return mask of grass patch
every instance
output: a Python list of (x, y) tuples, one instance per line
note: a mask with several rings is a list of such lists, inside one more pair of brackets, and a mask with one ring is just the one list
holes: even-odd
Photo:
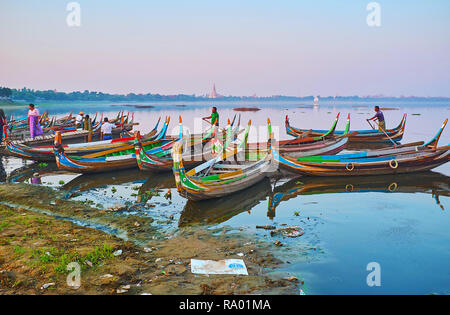
[(89, 268), (88, 261), (95, 267), (100, 265), (113, 257), (113, 247), (105, 243), (101, 245), (95, 246), (94, 249), (86, 254), (82, 255), (75, 251), (73, 252), (67, 252), (63, 249), (50, 248), (44, 249), (35, 249), (31, 256), (34, 260), (34, 264), (38, 266), (43, 270), (48, 270), (48, 268), (53, 268), (55, 272), (65, 274), (71, 272), (67, 270), (68, 264), (75, 262), (80, 264), (82, 270)]
[(27, 252), (26, 249), (22, 248), (24, 247), (19, 246), (15, 246), (14, 249), (15, 254), (20, 255), (22, 255), (26, 253)]
[(0, 223), (0, 232), (4, 229), (5, 229), (11, 226), (12, 225), (8, 222), (4, 222)]

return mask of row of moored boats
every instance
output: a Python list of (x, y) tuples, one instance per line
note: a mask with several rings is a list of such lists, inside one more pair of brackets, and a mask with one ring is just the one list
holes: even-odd
[[(97, 123), (97, 114), (87, 127), (76, 128), (72, 114), (59, 119), (46, 117), (41, 121), (47, 134), (36, 139), (27, 139), (20, 120), (11, 120), (5, 128), (5, 149), (8, 154), (26, 159), (38, 161), (56, 161), (59, 169), (79, 173), (113, 172), (121, 169), (139, 168), (144, 171), (159, 172), (168, 172), (173, 171), (178, 191), (185, 197), (192, 200), (218, 198), (247, 188), (266, 178), (280, 172), (314, 176), (349, 176), (395, 174), (427, 171), (449, 161), (449, 146), (438, 146), (438, 142), (447, 123), (447, 119), (431, 141), (399, 144), (405, 131), (406, 114), (397, 127), (383, 132), (376, 130), (350, 131), (350, 115), (348, 115), (345, 129), (341, 131), (336, 130), (339, 118), (339, 113), (329, 130), (314, 130), (300, 129), (292, 126), (286, 116), (286, 133), (294, 137), (290, 140), (275, 141), (270, 120), (267, 123), (268, 141), (263, 143), (248, 143), (251, 121), (241, 129), (240, 117), (229, 122), (224, 129), (214, 125), (201, 134), (188, 135), (184, 133), (181, 116), (179, 120), (179, 132), (177, 136), (166, 135), (171, 117), (166, 118), (162, 123), (160, 118), (154, 128), (148, 134), (130, 133), (135, 124), (129, 114), (120, 113), (112, 121), (116, 126), (114, 139), (104, 141), (96, 140), (97, 132), (101, 126), (102, 118)], [(390, 143), (393, 144), (380, 149), (338, 154), (352, 142), (365, 144), (376, 143)]]

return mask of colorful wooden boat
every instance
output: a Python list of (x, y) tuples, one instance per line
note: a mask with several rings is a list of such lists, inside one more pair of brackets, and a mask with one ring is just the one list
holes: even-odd
[[(349, 137), (349, 142), (356, 142), (371, 143), (373, 142), (390, 143), (393, 141), (398, 142), (402, 140), (405, 129), (407, 116), (405, 113), (399, 125), (395, 128), (386, 130), (386, 133), (375, 130), (356, 130), (357, 133), (353, 134)], [(296, 128), (290, 125), (288, 116), (286, 116), (285, 126), (287, 134), (296, 137), (304, 137), (319, 136), (328, 132), (325, 130), (312, 130), (302, 129)], [(343, 131), (335, 131), (336, 135), (343, 134)]]
[[(138, 167), (134, 148), (134, 143), (116, 148), (110, 149), (95, 153), (81, 156), (70, 156), (66, 154), (64, 148), (61, 144), (59, 132), (55, 137), (55, 143), (54, 152), (58, 168), (78, 173), (97, 173)], [(146, 150), (152, 150), (159, 151), (158, 148), (172, 141), (173, 140), (159, 139), (144, 142), (143, 145)]]
[(437, 134), (430, 142), (419, 146), (404, 145), (391, 148), (346, 154), (326, 156), (320, 156), (293, 158), (282, 154), (272, 148), (273, 159), (282, 167), (290, 171), (304, 175), (323, 176), (347, 176), (374, 175), (395, 174), (417, 172), (429, 170), (448, 162), (450, 154), (449, 150), (450, 146), (437, 147), (439, 139), (446, 125), (448, 120), (446, 120)]
[[(90, 137), (94, 140), (99, 140), (101, 133), (101, 127), (103, 123), (103, 118), (99, 122), (95, 122), (96, 118), (95, 116), (91, 128), (88, 128), (86, 124), (82, 129), (77, 129), (74, 118), (69, 115), (70, 118), (64, 118), (60, 120), (53, 119), (47, 124), (42, 123), (43, 135), (34, 138), (30, 138), (29, 126), (25, 122), (23, 127), (18, 128), (16, 125), (8, 125), (8, 136), (11, 141), (18, 141), (18, 143), (25, 144), (32, 146), (48, 144), (51, 145), (53, 141), (55, 133), (59, 131), (63, 134), (66, 139), (71, 139), (71, 142), (79, 142), (87, 139), (86, 132), (89, 136), (88, 130), (90, 129)], [(118, 138), (127, 132), (131, 131), (135, 125), (139, 124), (134, 122), (134, 113), (130, 122), (129, 118), (130, 114), (124, 116), (123, 112), (119, 112), (118, 116), (109, 122), (116, 125), (115, 126), (112, 131), (113, 138)]]
[[(136, 134), (135, 149), (137, 162), (140, 169), (144, 171), (162, 172), (171, 170), (173, 166), (172, 151), (173, 145), (177, 142), (183, 145), (183, 158), (185, 165), (189, 165), (191, 167), (200, 164), (204, 161), (214, 157), (211, 152), (211, 150), (214, 139), (227, 136), (227, 133), (219, 134), (217, 126), (215, 126), (208, 131), (205, 136), (183, 137), (183, 130), (181, 116), (180, 117), (180, 124), (179, 135), (177, 139), (170, 143), (161, 147), (159, 152), (155, 153), (154, 150), (151, 154), (144, 149), (142, 143), (139, 139), (139, 133)], [(233, 136), (237, 134), (239, 129), (239, 122), (233, 129), (229, 120), (228, 122), (228, 136)]]
[[(110, 140), (97, 141), (85, 143), (65, 144), (64, 133), (61, 137), (65, 152), (70, 155), (79, 155), (90, 154), (119, 147), (133, 144), (135, 138), (134, 136), (130, 137)], [(55, 161), (55, 158), (53, 146), (37, 146), (33, 147), (16, 141), (12, 141), (7, 138), (5, 142), (6, 150), (6, 154), (26, 159), (38, 161)], [(154, 129), (149, 133), (143, 136), (143, 141), (155, 140), (164, 138), (167, 131), (167, 127), (170, 120), (171, 119), (167, 118), (159, 134), (157, 134), (157, 129), (160, 121), (159, 119)]]
[[(80, 173), (94, 173), (105, 172), (138, 167), (135, 151), (135, 143), (91, 154), (80, 156), (71, 156), (65, 153), (64, 149), (60, 144), (60, 138), (56, 135), (54, 151), (58, 168)], [(148, 154), (158, 154), (164, 151), (175, 142), (175, 140), (159, 137), (158, 137), (151, 141), (146, 141), (142, 143), (145, 151), (149, 151)]]
[[(339, 135), (334, 135), (335, 130), (339, 117), (339, 113), (331, 128), (327, 132), (320, 136), (310, 137), (299, 137), (295, 139), (275, 142), (271, 145), (274, 147), (282, 154), (287, 154), (292, 157), (294, 157), (336, 154), (345, 149), (348, 142), (349, 137), (356, 133), (349, 134), (350, 122), (350, 113), (348, 116), (345, 131)], [(253, 156), (257, 152), (258, 155), (267, 150), (267, 143), (260, 143), (256, 144), (252, 143), (248, 145), (248, 154)]]
[[(257, 161), (248, 161), (245, 157), (245, 149), (247, 144), (248, 134), (251, 122), (250, 121), (241, 143), (228, 139), (223, 148), (222, 153), (215, 158), (204, 163), (187, 172), (186, 172), (183, 164), (182, 151), (182, 147), (180, 143), (176, 143), (173, 148), (173, 157), (174, 165), (173, 169), (178, 192), (183, 196), (191, 200), (202, 200), (222, 197), (231, 194), (249, 187), (263, 180), (271, 170), (272, 164), (271, 154), (267, 152), (266, 156)], [(269, 129), (270, 141), (272, 141), (273, 137), (269, 120)]]

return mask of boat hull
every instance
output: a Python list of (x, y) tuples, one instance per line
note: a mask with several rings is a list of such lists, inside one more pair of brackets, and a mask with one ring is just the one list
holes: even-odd
[(448, 162), (450, 156), (448, 151), (438, 151), (438, 152), (410, 154), (410, 155), (388, 158), (383, 161), (365, 162), (323, 163), (318, 163), (298, 162), (288, 158), (281, 156), (276, 152), (274, 152), (274, 157), (281, 167), (291, 172), (303, 175), (316, 176), (354, 176), (377, 175), (390, 175), (428, 171)]
[[(397, 142), (401, 141), (403, 137), (406, 125), (406, 113), (399, 125), (395, 128), (386, 130), (386, 133), (375, 130), (356, 130), (357, 134), (349, 136), (349, 143), (392, 143), (392, 141)], [(287, 134), (296, 137), (301, 137), (307, 134), (310, 136), (318, 136), (322, 135), (327, 131), (323, 130), (312, 130), (302, 129), (296, 128), (290, 125), (288, 120), (286, 120), (286, 130)], [(335, 135), (339, 135), (343, 134), (343, 131), (335, 131)]]
[(225, 187), (216, 187), (210, 186), (209, 189), (202, 191), (192, 190), (187, 187), (183, 187), (182, 191), (179, 193), (184, 197), (193, 201), (197, 201), (210, 199), (219, 198), (232, 194), (252, 186), (261, 181), (265, 178), (271, 173), (272, 173), (271, 169), (272, 167), (270, 159), (261, 161), (259, 162), (264, 164), (257, 166), (258, 170), (254, 172), (246, 174), (245, 178), (231, 183), (227, 183)]

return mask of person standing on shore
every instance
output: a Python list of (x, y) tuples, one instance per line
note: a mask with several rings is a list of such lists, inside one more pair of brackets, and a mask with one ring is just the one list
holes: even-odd
[(3, 139), (3, 128), (6, 124), (7, 126), (6, 117), (4, 113), (3, 109), (0, 109), (0, 144), (2, 143)]
[(37, 136), (43, 135), (43, 131), (42, 130), (39, 122), (40, 116), (39, 110), (37, 108), (36, 109), (34, 104), (29, 104), (28, 121), (29, 126), (30, 130), (30, 135), (31, 139), (33, 139)]
[(374, 109), (376, 113), (372, 118), (367, 119), (368, 122), (372, 121), (377, 121), (379, 127), (378, 131), (381, 132), (385, 131), (386, 129), (386, 127), (384, 115), (382, 111), (380, 110), (379, 106), (375, 106), (375, 109)]
[(211, 120), (210, 124), (214, 126), (219, 126), (219, 115), (216, 107), (212, 107), (212, 111), (211, 115), (207, 117), (203, 117), (202, 119), (204, 120), (211, 119)]

